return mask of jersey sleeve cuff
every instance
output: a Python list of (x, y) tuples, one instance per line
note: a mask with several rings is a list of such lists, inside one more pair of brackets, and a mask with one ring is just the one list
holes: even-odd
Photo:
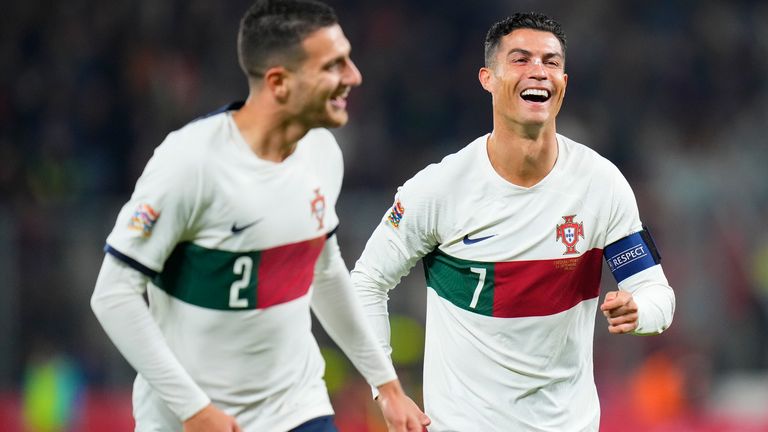
[(210, 404), (211, 404), (211, 401), (204, 393), (200, 392), (196, 396), (194, 400), (183, 406), (177, 408), (177, 414), (182, 422), (186, 421), (192, 417)]
[(638, 327), (631, 333), (639, 336), (650, 335), (656, 335), (660, 334), (668, 328), (663, 318), (663, 314), (653, 302), (641, 296), (635, 296), (634, 300), (638, 309)]

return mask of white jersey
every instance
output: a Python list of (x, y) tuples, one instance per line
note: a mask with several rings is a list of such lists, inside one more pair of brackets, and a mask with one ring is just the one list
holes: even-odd
[[(599, 403), (593, 376), (592, 354), (594, 325), (599, 291), (604, 246), (643, 229), (632, 190), (617, 168), (589, 148), (558, 135), (558, 158), (551, 172), (535, 186), (526, 189), (505, 181), (493, 169), (487, 155), (487, 135), (477, 139), (462, 150), (421, 171), (399, 189), (394, 204), (374, 232), (354, 270), (352, 280), (384, 344), (388, 343), (388, 326), (380, 317), (386, 317), (386, 290), (393, 288), (418, 259), (422, 257), (428, 285), (424, 369), (424, 410), (432, 419), (431, 431), (598, 431)], [(647, 278), (661, 304), (667, 304), (671, 292), (658, 264), (622, 282), (619, 288), (634, 290), (637, 280)], [(642, 295), (635, 296), (641, 311), (639, 333), (659, 333), (670, 323), (671, 312), (657, 316)]]
[[(129, 202), (123, 208), (107, 241), (107, 252), (153, 278), (148, 293), (151, 312), (174, 356), (215, 405), (234, 416), (245, 431), (284, 431), (313, 418), (333, 413), (323, 379), (324, 363), (310, 329), (310, 291), (315, 265), (328, 236), (338, 225), (335, 205), (342, 183), (343, 165), (340, 150), (330, 131), (318, 129), (308, 132), (285, 162), (275, 163), (259, 159), (242, 138), (229, 111), (198, 120), (170, 134), (148, 163)], [(179, 430), (180, 421), (139, 373), (134, 386), (134, 412), (138, 430)]]

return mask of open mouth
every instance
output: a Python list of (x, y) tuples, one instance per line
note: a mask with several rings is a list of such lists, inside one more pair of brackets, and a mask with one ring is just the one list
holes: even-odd
[(345, 109), (347, 105), (347, 99), (348, 91), (346, 91), (342, 93), (331, 98), (330, 101), (331, 105), (335, 108), (340, 109)]
[(548, 101), (551, 97), (551, 93), (545, 89), (538, 89), (530, 88), (522, 91), (520, 95), (522, 99), (531, 102), (535, 102), (540, 103)]

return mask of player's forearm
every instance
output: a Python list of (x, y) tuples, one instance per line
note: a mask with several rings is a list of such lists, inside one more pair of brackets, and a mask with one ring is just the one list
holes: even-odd
[(394, 380), (382, 384), (376, 387), (379, 394), (383, 397), (398, 397), (405, 394), (399, 381), (399, 380)]
[(358, 300), (354, 294), (347, 269), (340, 255), (335, 239), (331, 240), (321, 255), (315, 274), (312, 308), (323, 327), (350, 359), (356, 367), (371, 385), (376, 386), (396, 379), (394, 368), (381, 347), (377, 342), (365, 318)]
[(392, 349), (390, 343), (391, 334), (388, 310), (388, 297), (387, 292), (383, 290), (365, 274), (360, 272), (358, 267), (357, 271), (352, 273), (352, 281), (353, 289), (359, 300), (365, 317), (372, 330), (377, 342), (384, 350), (387, 355), (391, 355)]
[(150, 313), (141, 293), (141, 286), (146, 283), (146, 277), (108, 255), (102, 266), (91, 301), (92, 309), (107, 334), (126, 359), (147, 381), (166, 403), (171, 410), (182, 420), (189, 418), (211, 402), (201, 389), (197, 386), (172, 353)]
[(638, 308), (638, 327), (633, 333), (637, 335), (648, 335), (659, 334), (668, 328), (672, 324), (676, 301), (674, 293), (667, 280), (660, 265), (656, 265), (626, 280), (620, 284), (621, 288), (630, 291)]
[(363, 253), (351, 273), (351, 278), (355, 293), (359, 299), (366, 317), (380, 343), (388, 354), (391, 352), (390, 341), (390, 331), (388, 311), (389, 291), (397, 285), (403, 276), (409, 272), (415, 263), (424, 254), (417, 250), (412, 251), (404, 244), (386, 232), (387, 228), (380, 226), (374, 232), (367, 244)]

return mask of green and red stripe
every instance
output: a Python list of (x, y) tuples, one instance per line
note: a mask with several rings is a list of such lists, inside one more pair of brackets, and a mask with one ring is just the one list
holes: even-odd
[[(306, 294), (312, 282), (315, 264), (322, 250), (326, 236), (259, 251), (233, 252), (207, 248), (188, 242), (177, 245), (165, 264), (163, 271), (154, 278), (153, 282), (173, 297), (188, 303), (210, 309), (227, 310), (248, 310), (265, 308), (294, 300)], [(243, 257), (249, 257), (252, 265), (248, 280), (243, 282), (244, 288), (237, 290), (238, 297), (247, 300), (247, 307), (231, 307), (230, 292), (233, 284), (244, 279), (244, 273), (235, 271), (236, 261)]]
[[(424, 258), (423, 262), (428, 286), (435, 290), (437, 294), (460, 308), (488, 316), (507, 318), (551, 315), (568, 310), (585, 300), (597, 297), (599, 293), (602, 264), (602, 249), (591, 249), (578, 257), (561, 259), (502, 262), (484, 262), (459, 259), (437, 249)], [(480, 278), (484, 272), (484, 282), (475, 305), (471, 307)]]

